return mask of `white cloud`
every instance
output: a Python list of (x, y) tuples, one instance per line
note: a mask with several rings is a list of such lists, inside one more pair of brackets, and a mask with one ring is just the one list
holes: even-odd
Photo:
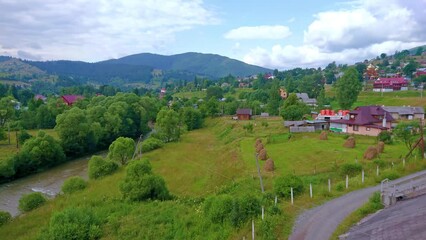
[(402, 50), (426, 44), (426, 0), (416, 1), (392, 0), (361, 0), (345, 4), (346, 8), (340, 10), (321, 12), (314, 16), (315, 20), (305, 29), (303, 45), (298, 46), (277, 44), (269, 50), (262, 48), (253, 48), (244, 58), (245, 62), (273, 68), (284, 69), (296, 67), (313, 67), (324, 66), (328, 63), (335, 61), (342, 63), (351, 63), (372, 58), (382, 53), (392, 54), (397, 50)]
[(161, 51), (173, 41), (176, 33), (202, 25), (217, 24), (218, 20), (213, 13), (203, 6), (202, 0), (170, 0), (166, 1), (146, 0), (142, 1), (136, 0), (71, 0), (67, 1), (47, 0), (32, 0), (20, 1), (0, 0), (0, 52), (5, 52), (15, 56), (41, 56), (45, 59), (58, 59), (62, 58), (94, 61), (114, 57), (118, 57), (133, 53), (148, 51)]
[(231, 30), (224, 35), (225, 38), (230, 39), (240, 39), (238, 40), (245, 39), (283, 39), (291, 35), (290, 29), (286, 26), (277, 25), (273, 26), (268, 26), (264, 25), (262, 26), (253, 26), (251, 27), (245, 26), (234, 29)]

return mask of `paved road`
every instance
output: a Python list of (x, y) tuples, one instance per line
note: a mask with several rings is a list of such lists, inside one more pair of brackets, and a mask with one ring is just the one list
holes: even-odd
[[(289, 239), (292, 240), (328, 240), (339, 224), (351, 213), (366, 203), (373, 192), (380, 190), (380, 185), (355, 191), (338, 198), (332, 200), (320, 206), (306, 211), (298, 217), (292, 234)], [(393, 181), (388, 185), (405, 182), (409, 185), (409, 179), (422, 177), (426, 178), (426, 171), (422, 171)]]
[(394, 205), (379, 212), (371, 217), (367, 220), (351, 229), (347, 238), (345, 239), (352, 240), (376, 239), (378, 240), (398, 240), (402, 239), (421, 240), (426, 239), (426, 195), (424, 195), (413, 199), (399, 202)]

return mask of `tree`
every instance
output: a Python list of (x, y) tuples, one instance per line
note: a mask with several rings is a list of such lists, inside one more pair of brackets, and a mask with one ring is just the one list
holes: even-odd
[(386, 53), (381, 53), (380, 56), (381, 59), (385, 59), (387, 57)]
[(424, 48), (422, 47), (418, 47), (415, 54), (417, 56), (421, 56), (423, 52)]
[(135, 143), (133, 139), (125, 137), (118, 137), (109, 147), (109, 149), (108, 158), (114, 161), (116, 161), (124, 165), (132, 158), (134, 151), (135, 147)]
[(275, 116), (279, 114), (279, 110), (280, 104), (282, 99), (281, 98), (278, 84), (274, 84), (271, 88), (269, 92), (269, 100), (267, 106), (267, 110), (271, 116), (272, 115)]
[(77, 156), (89, 151), (93, 151), (96, 147), (98, 140), (98, 134), (100, 130), (100, 126), (99, 123), (91, 123), (88, 118), (86, 111), (76, 107), (74, 107), (68, 111), (67, 111), (62, 114), (58, 115), (55, 128), (61, 140), (62, 145), (66, 154), (72, 156), (72, 155)]
[(211, 86), (207, 88), (206, 93), (207, 94), (206, 99), (209, 99), (213, 97), (217, 99), (223, 98), (223, 91), (221, 87), (217, 86)]
[(19, 200), (19, 209), (24, 212), (27, 212), (39, 207), (45, 203), (46, 202), (46, 198), (40, 193), (38, 192), (34, 192), (22, 196)]
[(293, 93), (289, 95), (289, 96), (284, 102), (281, 112), (281, 116), (282, 116), (284, 120), (293, 121), (297, 120), (301, 120), (306, 113), (307, 115), (310, 111), (309, 107), (304, 103), (298, 100), (297, 95)]
[(105, 176), (110, 175), (115, 172), (118, 168), (118, 164), (117, 163), (110, 160), (104, 160), (101, 156), (93, 155), (89, 161), (88, 166), (88, 174), (90, 179), (96, 179), (101, 178)]
[(413, 81), (416, 87), (420, 86), (418, 85), (423, 85), (426, 81), (426, 75), (421, 75), (413, 79)]
[(75, 177), (71, 177), (65, 180), (61, 188), (62, 192), (65, 194), (71, 194), (75, 192), (80, 191), (86, 188), (88, 184), (83, 178), (78, 176), (73, 176)]
[(7, 121), (8, 121), (15, 115), (14, 102), (15, 101), (13, 97), (7, 96), (9, 97), (4, 97), (0, 99), (0, 128), (4, 127)]
[(197, 109), (195, 109), (192, 107), (183, 107), (181, 111), (181, 117), (182, 121), (186, 126), (188, 131), (201, 128), (202, 124), (203, 124), (203, 120), (201, 112)]
[(160, 139), (166, 142), (176, 141), (179, 140), (181, 132), (179, 122), (180, 124), (179, 114), (173, 110), (169, 109), (161, 109), (157, 116), (156, 125), (157, 134), (159, 135)]
[(337, 80), (335, 85), (336, 91), (336, 98), (339, 104), (342, 109), (350, 109), (354, 102), (356, 102), (358, 95), (362, 88), (362, 86), (359, 80), (359, 75), (357, 71), (354, 67), (351, 67), (346, 70), (341, 78)]
[(409, 150), (411, 150), (415, 142), (419, 137), (418, 133), (419, 131), (419, 127), (420, 127), (418, 122), (401, 122), (394, 128), (393, 133), (395, 137), (403, 142)]
[(414, 62), (416, 61), (411, 60), (403, 69), (403, 73), (407, 76), (411, 78), (412, 78), (413, 74), (413, 72), (415, 72), (418, 66), (418, 63)]
[(137, 161), (132, 161), (127, 168), (127, 172), (124, 181), (120, 185), (120, 190), (122, 193), (124, 198), (133, 201), (141, 201), (149, 199), (154, 200), (166, 200), (170, 198), (170, 195), (163, 178), (152, 173), (152, 169), (151, 165), (148, 160), (139, 160)]

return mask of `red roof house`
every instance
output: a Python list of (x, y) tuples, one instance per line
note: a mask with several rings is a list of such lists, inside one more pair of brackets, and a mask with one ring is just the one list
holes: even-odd
[(408, 90), (408, 82), (405, 78), (399, 77), (392, 77), (388, 78), (379, 78), (374, 82), (373, 87), (373, 91), (378, 92), (383, 92), (381, 91), (387, 92), (391, 91)]
[(69, 106), (73, 105), (77, 100), (84, 99), (84, 97), (80, 95), (63, 95), (62, 98), (65, 104)]
[(338, 132), (345, 132), (345, 133), (362, 135), (377, 136), (380, 132), (384, 131), (391, 130), (391, 125), (394, 120), (391, 114), (379, 106), (361, 106), (356, 108), (348, 113), (346, 118), (342, 119), (332, 120), (330, 122), (330, 130)]
[(250, 120), (250, 119), (252, 115), (252, 109), (237, 109), (236, 113), (238, 118), (238, 120)]

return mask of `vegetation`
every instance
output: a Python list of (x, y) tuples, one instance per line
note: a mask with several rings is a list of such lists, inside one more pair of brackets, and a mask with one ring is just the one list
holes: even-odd
[(293, 175), (289, 175), (281, 177), (280, 177), (275, 180), (274, 185), (274, 191), (277, 195), (281, 197), (290, 198), (291, 194), (291, 188), (293, 188), (293, 192), (294, 196), (302, 194), (304, 190), (304, 185), (300, 177)]
[(89, 161), (88, 166), (88, 174), (90, 179), (97, 179), (110, 175), (118, 170), (118, 165), (117, 163), (107, 159), (103, 159), (101, 156), (93, 155)]
[(87, 183), (83, 178), (79, 177), (71, 177), (64, 181), (64, 182), (61, 189), (64, 194), (71, 194), (75, 192), (80, 191), (86, 188), (87, 187)]
[(151, 151), (156, 149), (161, 148), (164, 146), (164, 142), (158, 139), (153, 137), (150, 137), (143, 141), (141, 147), (142, 147), (142, 151), (143, 153)]
[(11, 220), (11, 214), (9, 212), (1, 211), (0, 212), (0, 227), (5, 224)]
[(338, 102), (341, 109), (350, 109), (353, 104), (355, 103), (360, 92), (362, 87), (359, 78), (359, 74), (355, 68), (348, 68), (340, 79), (338, 79), (335, 85), (337, 102)]
[(19, 209), (24, 212), (27, 212), (35, 209), (39, 207), (45, 203), (46, 202), (46, 198), (44, 197), (42, 193), (36, 192), (28, 194), (22, 196), (19, 201)]
[(109, 149), (108, 158), (114, 161), (118, 162), (122, 165), (126, 165), (128, 161), (130, 161), (134, 152), (135, 147), (135, 143), (133, 139), (129, 138), (122, 137), (118, 137), (110, 146)]

